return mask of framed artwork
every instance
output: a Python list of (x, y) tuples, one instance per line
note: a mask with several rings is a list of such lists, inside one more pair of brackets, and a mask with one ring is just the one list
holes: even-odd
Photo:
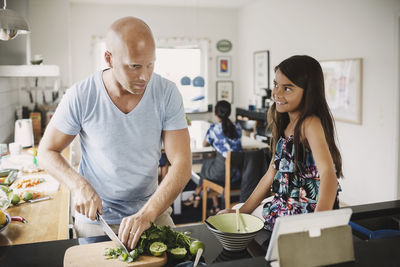
[(224, 100), (232, 104), (233, 102), (233, 81), (217, 81), (216, 83), (217, 101)]
[(270, 66), (269, 53), (268, 49), (263, 51), (258, 51), (254, 52), (253, 56), (254, 66), (254, 91), (255, 95), (259, 95), (261, 96), (266, 94), (265, 90), (269, 88), (270, 82)]
[(361, 101), (362, 87), (362, 58), (355, 58), (353, 59), (327, 60), (320, 61), (324, 76), (325, 90), (326, 99), (333, 115), (336, 120), (358, 124), (361, 124), (361, 111), (362, 105)]
[(217, 76), (220, 77), (230, 77), (231, 75), (231, 58), (228, 56), (218, 56), (217, 59)]

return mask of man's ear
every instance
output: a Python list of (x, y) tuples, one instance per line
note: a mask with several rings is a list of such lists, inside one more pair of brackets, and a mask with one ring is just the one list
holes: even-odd
[(112, 64), (111, 53), (109, 51), (105, 51), (104, 57), (107, 64), (110, 68), (112, 68)]

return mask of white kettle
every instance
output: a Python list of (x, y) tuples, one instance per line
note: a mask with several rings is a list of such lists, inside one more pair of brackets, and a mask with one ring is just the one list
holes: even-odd
[(30, 119), (20, 119), (15, 122), (14, 142), (17, 143), (21, 144), (22, 147), (30, 147), (34, 146), (34, 137), (33, 133), (32, 120)]

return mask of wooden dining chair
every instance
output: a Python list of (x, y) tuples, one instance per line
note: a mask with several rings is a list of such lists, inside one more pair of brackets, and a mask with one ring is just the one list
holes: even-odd
[[(224, 206), (224, 208), (231, 208), (231, 196), (240, 195), (240, 202), (244, 202), (250, 195), (267, 169), (270, 162), (269, 149), (264, 149), (240, 152), (234, 152), (228, 151), (225, 161), (225, 181), (224, 185), (220, 185), (208, 179), (203, 179), (202, 190), (202, 221), (205, 221), (207, 213), (207, 198), (209, 194), (215, 194), (222, 195)], [(237, 189), (232, 189), (231, 182), (231, 168), (233, 165), (241, 170), (241, 178), (240, 187)], [(253, 159), (253, 163), (249, 161)]]

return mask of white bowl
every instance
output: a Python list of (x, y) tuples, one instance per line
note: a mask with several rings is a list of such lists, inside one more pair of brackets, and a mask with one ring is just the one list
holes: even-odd
[(248, 244), (263, 227), (264, 223), (261, 219), (255, 216), (248, 214), (239, 214), (240, 222), (240, 232), (237, 231), (236, 220), (236, 213), (227, 213), (229, 214), (224, 214), (212, 216), (206, 219), (206, 224), (208, 228), (215, 236), (219, 241), (223, 247), (225, 249), (229, 251), (238, 251), (245, 250)]

